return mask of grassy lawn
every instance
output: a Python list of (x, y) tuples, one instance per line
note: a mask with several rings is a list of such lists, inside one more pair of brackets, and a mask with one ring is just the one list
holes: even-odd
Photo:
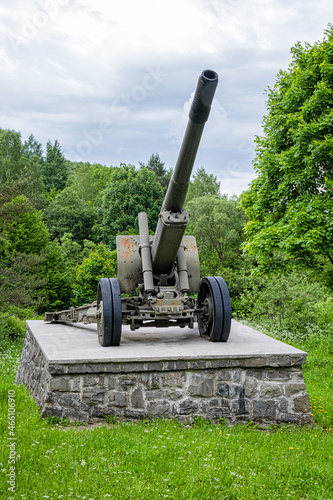
[[(226, 426), (222, 421), (218, 426), (199, 419), (189, 426), (171, 420), (130, 423), (111, 423), (77, 426), (42, 420), (37, 407), (24, 386), (15, 386), (14, 381), (23, 342), (2, 345), (1, 364), (0, 401), (1, 416), (0, 499), (95, 499), (199, 499), (266, 499), (300, 499), (333, 500), (333, 354), (319, 344), (298, 346), (310, 352), (303, 372), (311, 400), (314, 423), (311, 427), (286, 426), (264, 429), (254, 425)], [(15, 466), (16, 480), (15, 493), (8, 492), (10, 465), (10, 429), (15, 437), (15, 449), (17, 460)], [(8, 428), (8, 391), (15, 391), (15, 428)]]

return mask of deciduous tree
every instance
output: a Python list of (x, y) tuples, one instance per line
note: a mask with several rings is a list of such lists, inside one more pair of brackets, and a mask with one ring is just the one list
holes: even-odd
[(24, 159), (22, 153), (22, 149), (21, 134), (12, 130), (8, 130), (0, 129), (0, 184), (2, 185), (13, 182), (19, 178), (24, 164)]
[(242, 197), (242, 205), (250, 220), (246, 226), (247, 242), (244, 248), (256, 258), (262, 271), (270, 271), (278, 266), (286, 267), (296, 262), (303, 265), (313, 265), (320, 255), (333, 264), (333, 63), (333, 29), (330, 25), (323, 41), (312, 46), (308, 44), (302, 46), (299, 42), (292, 50), (292, 61), (287, 71), (280, 71), (274, 88), (269, 88), (267, 104), (268, 112), (263, 121), (264, 136), (256, 138), (257, 147), (254, 165), (257, 176)]
[(1, 217), (0, 230), (3, 237), (8, 241), (8, 250), (12, 253), (17, 252), (23, 254), (34, 254), (38, 255), (46, 246), (49, 240), (49, 233), (40, 211), (33, 208), (31, 202), (23, 195), (15, 198), (11, 201), (0, 206), (0, 213)]
[(138, 234), (138, 229), (137, 214), (141, 211), (147, 212), (150, 230), (154, 230), (158, 220), (159, 213), (163, 199), (163, 190), (154, 173), (146, 168), (136, 170), (134, 166), (130, 165), (121, 165), (121, 167), (114, 170), (111, 177), (111, 183), (109, 187), (104, 190), (102, 206), (99, 212), (99, 221), (95, 228), (98, 239), (114, 248), (115, 246), (115, 239), (118, 234)]
[(100, 202), (102, 192), (109, 184), (114, 167), (108, 167), (99, 164), (81, 163), (70, 163), (69, 168), (71, 172), (69, 176), (67, 184), (75, 190), (83, 201), (93, 203), (94, 205)]
[(44, 217), (51, 234), (52, 238), (60, 238), (66, 233), (71, 233), (74, 240), (81, 245), (85, 239), (91, 239), (92, 228), (94, 223), (94, 211), (93, 207), (80, 198), (78, 194), (72, 187), (68, 187), (59, 193), (44, 211)]
[(212, 195), (219, 196), (220, 192), (220, 183), (214, 175), (207, 172), (204, 167), (200, 167), (193, 176), (190, 182), (186, 199), (186, 203), (187, 203), (194, 199), (207, 195)]
[(190, 223), (186, 233), (195, 235), (197, 241), (200, 257), (203, 264), (208, 260), (212, 272), (223, 267), (228, 267), (235, 268), (239, 263), (241, 256), (240, 246), (244, 239), (243, 228), (247, 219), (243, 211), (238, 206), (236, 198), (229, 199), (224, 196), (220, 197), (215, 195), (207, 195), (192, 200), (187, 205), (190, 215)]

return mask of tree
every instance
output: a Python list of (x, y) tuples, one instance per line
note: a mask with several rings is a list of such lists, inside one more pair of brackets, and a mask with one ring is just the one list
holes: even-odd
[(23, 153), (26, 158), (31, 158), (32, 156), (36, 156), (42, 162), (43, 157), (43, 153), (42, 144), (38, 142), (35, 138), (33, 134), (31, 134), (28, 139), (28, 141), (25, 141), (23, 145), (22, 151)]
[(57, 190), (62, 190), (65, 188), (66, 182), (68, 175), (66, 161), (58, 141), (55, 139), (54, 145), (49, 140), (47, 143), (46, 157), (43, 163), (43, 179), (45, 187), (49, 192), (53, 187)]
[(40, 211), (35, 209), (29, 199), (22, 195), (0, 204), (0, 305), (2, 310), (14, 306), (20, 308), (30, 305), (36, 305), (36, 301), (41, 288), (45, 285), (45, 279), (38, 275), (39, 267), (43, 260), (41, 256), (49, 241), (49, 233), (43, 219)]
[(20, 195), (24, 195), (28, 197), (35, 206), (42, 207), (44, 200), (44, 188), (40, 169), (39, 158), (35, 155), (27, 154), (27, 148), (23, 146), (21, 140), (21, 134), (12, 130), (6, 130), (0, 129), (0, 202), (7, 202)]
[(204, 168), (205, 167), (200, 167), (193, 176), (193, 178), (190, 182), (186, 199), (186, 204), (192, 200), (206, 195), (212, 195), (219, 196), (220, 190), (220, 183), (217, 179), (217, 177), (212, 174), (208, 174)]
[(22, 152), (21, 134), (12, 130), (8, 130), (0, 129), (0, 185), (8, 184), (20, 178), (22, 169), (24, 165), (24, 160)]
[(96, 248), (96, 244), (89, 240), (84, 240), (82, 246), (74, 240), (71, 233), (65, 233), (60, 239), (59, 251), (62, 256), (67, 263), (76, 271), (77, 264), (81, 264), (84, 258), (86, 258), (90, 253), (90, 252)]
[(94, 217), (95, 213), (93, 207), (81, 199), (77, 193), (72, 187), (68, 187), (59, 193), (44, 211), (44, 219), (50, 231), (52, 238), (60, 238), (66, 233), (71, 233), (74, 240), (81, 245), (85, 239), (91, 239), (92, 229), (94, 222)]
[(302, 46), (299, 42), (292, 50), (292, 61), (287, 71), (280, 71), (274, 89), (268, 89), (268, 98), (267, 102), (268, 114), (263, 120), (264, 136), (256, 138), (256, 157), (253, 164), (258, 175), (242, 197), (242, 205), (250, 220), (245, 228), (247, 239), (244, 248), (256, 258), (262, 271), (271, 271), (278, 267), (288, 268), (295, 263), (305, 266), (316, 264), (320, 256), (333, 264), (333, 127), (333, 28), (330, 24), (323, 42)]
[(200, 261), (203, 267), (207, 267), (207, 260), (212, 274), (223, 267), (237, 268), (240, 264), (241, 254), (240, 246), (244, 239), (243, 228), (247, 219), (244, 213), (238, 206), (236, 198), (219, 197), (215, 195), (206, 195), (188, 202), (187, 207), (191, 215), (187, 233), (195, 236), (197, 241), (200, 257)]
[(67, 184), (72, 187), (85, 202), (90, 202), (94, 205), (100, 203), (101, 194), (105, 187), (109, 185), (112, 173), (113, 167), (108, 167), (98, 164), (67, 162), (70, 163), (69, 168), (70, 172)]
[(50, 242), (42, 256), (43, 258), (38, 270), (37, 276), (44, 280), (44, 285), (37, 295), (38, 312), (43, 313), (47, 311), (53, 311), (65, 309), (73, 305), (72, 300), (73, 271), (69, 262), (65, 259), (60, 250), (60, 244), (56, 241)]
[(85, 240), (82, 247), (72, 239), (71, 233), (65, 233), (59, 240), (55, 240), (50, 243), (43, 254), (43, 259), (39, 267), (38, 275), (45, 281), (43, 289), (39, 291), (38, 297), (38, 312), (53, 311), (67, 308), (75, 304), (75, 299), (73, 295), (73, 287), (75, 287), (76, 271), (83, 261), (97, 247), (92, 241)]
[(21, 171), (21, 175), (14, 185), (12, 183), (11, 189), (15, 190), (16, 194), (23, 194), (27, 196), (36, 208), (42, 209), (46, 204), (45, 189), (42, 177), (41, 165), (43, 160), (34, 154), (31, 157), (25, 159), (24, 165)]
[(141, 211), (147, 212), (150, 230), (155, 230), (159, 215), (163, 199), (163, 190), (154, 173), (145, 168), (136, 171), (133, 165), (121, 165), (121, 167), (114, 170), (112, 173), (110, 186), (104, 190), (102, 205), (99, 211), (99, 221), (95, 227), (96, 237), (101, 241), (115, 248), (115, 239), (118, 234), (138, 234), (138, 229), (137, 214)]
[(44, 286), (46, 281), (40, 276), (38, 276), (39, 267), (42, 260), (40, 256), (33, 254), (24, 254), (17, 252), (0, 256), (0, 309), (3, 311), (8, 308), (13, 307), (23, 308), (29, 305), (34, 305), (36, 302), (36, 293)]
[(23, 254), (34, 254), (39, 255), (46, 246), (49, 240), (49, 232), (42, 218), (41, 212), (33, 208), (31, 202), (23, 195), (15, 198), (11, 201), (0, 206), (0, 213), (1, 217), (0, 230), (2, 236), (8, 243), (7, 247), (10, 252), (17, 252)]
[(153, 153), (149, 159), (147, 164), (139, 162), (141, 168), (145, 168), (155, 173), (157, 179), (161, 185), (165, 195), (172, 173), (171, 169), (168, 170), (164, 167), (165, 163), (161, 161), (160, 156)]

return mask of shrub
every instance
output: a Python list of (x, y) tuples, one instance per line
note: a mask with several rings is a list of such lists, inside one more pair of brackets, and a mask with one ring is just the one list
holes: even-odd
[(12, 340), (17, 340), (20, 338), (24, 337), (26, 332), (25, 321), (15, 316), (8, 316), (3, 312), (0, 317), (0, 340), (4, 340), (6, 338)]
[(106, 245), (101, 243), (97, 247), (95, 250), (91, 251), (88, 257), (83, 260), (82, 264), (77, 267), (75, 282), (73, 286), (74, 299), (76, 305), (82, 305), (96, 300), (97, 290), (97, 286), (100, 278), (107, 277), (107, 278), (116, 277), (117, 273), (117, 258), (116, 251), (111, 251)]
[(329, 289), (320, 283), (314, 282), (311, 275), (304, 272), (295, 271), (290, 274), (272, 277), (261, 283), (262, 287), (260, 289), (257, 285), (243, 293), (240, 299), (241, 304), (239, 308), (244, 304), (244, 308), (247, 312), (248, 317), (268, 327), (272, 327), (284, 331), (307, 335), (309, 328), (316, 328), (329, 329), (332, 319), (333, 305)]

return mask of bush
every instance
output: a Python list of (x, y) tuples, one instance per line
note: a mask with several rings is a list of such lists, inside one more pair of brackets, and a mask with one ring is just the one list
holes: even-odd
[(313, 328), (319, 328), (330, 331), (332, 324), (333, 303), (330, 290), (323, 285), (313, 281), (312, 276), (304, 272), (295, 271), (287, 275), (277, 276), (261, 281), (261, 286), (257, 284), (243, 293), (240, 298), (239, 310), (245, 312), (245, 316), (259, 322), (263, 325), (277, 329), (281, 332), (284, 331), (307, 336), (309, 331)]
[(324, 328), (323, 329), (331, 327), (333, 330), (333, 296), (328, 297), (324, 298), (318, 302), (315, 306), (315, 310), (317, 314), (317, 322), (320, 328)]
[(25, 324), (25, 320), (20, 319), (15, 316), (6, 316), (3, 312), (0, 317), (0, 339), (1, 341), (5, 339), (14, 340), (14, 341), (25, 337), (26, 329)]
[(72, 305), (72, 269), (62, 254), (59, 244), (55, 241), (53, 241), (48, 246), (39, 270), (38, 273), (40, 277), (44, 279), (46, 283), (37, 295), (38, 307), (38, 312), (41, 313), (48, 311), (53, 311), (65, 309)]
[(116, 251), (112, 251), (105, 245), (100, 243), (95, 250), (91, 251), (88, 257), (83, 260), (82, 264), (77, 267), (75, 282), (73, 286), (73, 289), (75, 304), (79, 306), (86, 303), (90, 303), (96, 300), (98, 282), (100, 278), (108, 277), (106, 278), (116, 277), (117, 273), (117, 256)]

